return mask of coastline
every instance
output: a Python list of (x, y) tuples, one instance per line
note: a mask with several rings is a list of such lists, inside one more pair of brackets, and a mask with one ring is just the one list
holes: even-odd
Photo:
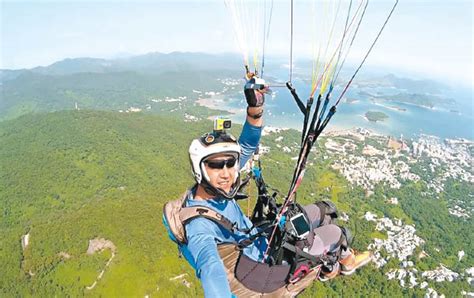
[[(421, 132), (429, 132), (425, 129), (421, 129), (406, 131), (399, 131), (383, 124), (386, 121), (371, 121), (363, 114), (357, 114), (365, 120), (337, 121), (331, 122), (325, 130), (325, 132), (341, 130), (348, 130), (360, 128), (368, 129), (375, 133), (386, 136), (391, 136), (395, 137), (401, 134), (410, 137), (414, 137)], [(228, 95), (219, 93), (217, 94), (206, 94), (196, 100), (199, 106), (205, 107), (210, 109), (219, 110), (224, 110), (229, 113), (226, 115), (235, 123), (242, 123), (246, 112), (245, 108), (235, 107), (238, 99), (232, 99), (230, 103), (228, 100)], [(296, 115), (282, 113), (281, 114), (273, 114), (270, 106), (266, 108), (264, 126), (267, 127), (272, 127), (280, 129), (294, 129), (301, 132), (301, 121), (297, 121)], [(437, 136), (449, 139), (464, 138), (472, 141), (472, 137), (464, 134), (460, 135), (453, 133), (443, 133), (440, 135), (430, 130), (430, 135)], [(377, 102), (372, 102), (372, 104), (396, 111), (402, 116), (411, 110), (387, 105)], [(431, 111), (435, 111), (436, 109), (421, 106), (408, 103), (402, 103)], [(207, 118), (212, 121), (217, 114)], [(454, 112), (450, 112), (452, 116)], [(228, 107), (233, 105), (234, 107)]]
[[(211, 95), (207, 97), (196, 100), (196, 103), (203, 107), (209, 108), (210, 109), (217, 110), (221, 109), (226, 105), (224, 101), (225, 95), (221, 94), (217, 94), (215, 95)], [(241, 109), (233, 108), (226, 108), (226, 111), (233, 115), (240, 114), (238, 113), (242, 112), (246, 110), (242, 108)]]
[(407, 110), (407, 109), (395, 106), (384, 105), (384, 104), (377, 102), (373, 101), (373, 104), (377, 106), (379, 106), (395, 111), (406, 112)]

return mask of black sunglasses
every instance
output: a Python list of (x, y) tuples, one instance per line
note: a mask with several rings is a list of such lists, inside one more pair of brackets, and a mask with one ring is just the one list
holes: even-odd
[(237, 161), (238, 160), (234, 157), (231, 157), (233, 158), (222, 160), (208, 160), (204, 161), (207, 166), (212, 169), (223, 169), (225, 165), (227, 168), (231, 168), (234, 167)]

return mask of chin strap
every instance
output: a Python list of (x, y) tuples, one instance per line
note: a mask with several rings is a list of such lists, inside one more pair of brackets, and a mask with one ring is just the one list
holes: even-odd
[(201, 183), (198, 185), (202, 186), (206, 193), (212, 196), (222, 196), (227, 199), (231, 200), (235, 197), (239, 189), (240, 184), (240, 180), (238, 177), (236, 181), (233, 185), (231, 189), (230, 193), (226, 193), (225, 191), (221, 190), (210, 185), (210, 184), (206, 179), (202, 179)]

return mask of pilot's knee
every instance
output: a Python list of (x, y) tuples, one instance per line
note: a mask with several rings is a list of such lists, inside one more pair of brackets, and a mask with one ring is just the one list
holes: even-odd
[(337, 213), (337, 208), (334, 203), (328, 200), (319, 201), (304, 207), (309, 218), (312, 223), (314, 228), (320, 226), (326, 225), (328, 224), (335, 223), (338, 216)]

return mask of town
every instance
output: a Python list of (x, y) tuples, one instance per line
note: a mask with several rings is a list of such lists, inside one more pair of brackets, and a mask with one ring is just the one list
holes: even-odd
[[(405, 183), (423, 181), (431, 192), (423, 194), (438, 200), (438, 195), (443, 191), (448, 178), (473, 184), (474, 178), (472, 167), (473, 162), (471, 153), (474, 148), (474, 143), (463, 139), (441, 141), (436, 137), (424, 135), (415, 140), (397, 140), (390, 137), (379, 135), (362, 128), (357, 128), (352, 130), (334, 131), (325, 134), (321, 141), (323, 158), (332, 160), (331, 168), (343, 175), (351, 185), (364, 188), (368, 197), (372, 196), (375, 187), (381, 183), (390, 188), (399, 189)], [(374, 238), (367, 248), (373, 252), (373, 263), (376, 268), (382, 268), (392, 259), (396, 259), (400, 268), (385, 269), (387, 280), (397, 279), (401, 287), (426, 289), (425, 297), (444, 297), (444, 293), (439, 293), (428, 283), (450, 282), (461, 279), (468, 282), (470, 286), (474, 285), (474, 267), (465, 269), (465, 272), (455, 272), (442, 264), (432, 270), (421, 271), (416, 267), (416, 263), (429, 256), (422, 248), (426, 241), (418, 236), (415, 225), (403, 223), (400, 219), (392, 219), (385, 217), (379, 217), (368, 210), (364, 216), (365, 220), (374, 223), (376, 231), (386, 233), (386, 239)], [(298, 148), (297, 144), (287, 144), (281, 135), (282, 129), (268, 126), (263, 134), (273, 136), (277, 147), (263, 146), (263, 153), (267, 153), (271, 150), (279, 150), (288, 154), (294, 154)], [(471, 217), (473, 206), (466, 206), (466, 202), (454, 201), (447, 209), (452, 216), (466, 219)], [(398, 205), (398, 198), (392, 197), (386, 199), (387, 204)], [(461, 250), (458, 254), (459, 262), (463, 259), (465, 252)], [(471, 297), (474, 293), (464, 291), (461, 295)]]
[[(448, 179), (452, 179), (474, 184), (473, 161), (471, 153), (474, 149), (474, 142), (462, 139), (453, 140), (447, 139), (442, 142), (436, 136), (420, 135), (419, 139), (407, 142), (402, 139), (396, 140), (390, 137), (375, 134), (365, 129), (358, 128), (347, 131), (334, 131), (326, 134), (327, 139), (324, 145), (328, 153), (335, 160), (331, 168), (338, 171), (352, 184), (363, 187), (370, 197), (376, 184), (383, 183), (390, 188), (399, 189), (404, 182), (415, 182), (423, 178), (431, 192), (426, 194), (438, 199), (440, 193), (444, 191), (445, 184)], [(465, 202), (454, 202), (449, 208), (450, 214), (457, 217), (470, 218), (474, 205), (466, 206)], [(378, 146), (364, 145), (361, 152), (355, 142), (364, 143), (366, 139), (377, 142)], [(415, 165), (422, 170), (415, 173), (412, 169)]]

